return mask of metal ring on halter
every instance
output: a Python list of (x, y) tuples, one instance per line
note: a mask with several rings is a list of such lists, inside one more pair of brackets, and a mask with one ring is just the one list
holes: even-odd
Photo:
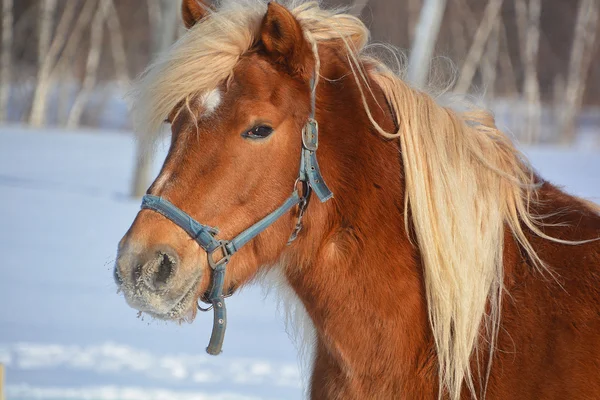
[[(301, 200), (300, 203), (305, 199), (306, 199), (311, 190), (309, 182), (299, 177), (297, 177), (294, 183), (293, 190), (298, 192), (298, 194)], [(300, 190), (298, 190), (298, 186), (299, 182), (302, 185)]]
[(294, 183), (293, 188), (294, 191), (297, 190), (298, 183), (301, 181), (300, 177), (297, 177)]
[(201, 311), (206, 312), (210, 311), (213, 307), (212, 303), (208, 308), (205, 308), (201, 307), (199, 301), (201, 301), (199, 298), (197, 301), (197, 309)]
[[(197, 299), (197, 309), (204, 312), (207, 312), (213, 309), (213, 304), (210, 304), (210, 306), (206, 308), (205, 308), (199, 305), (201, 301), (205, 303), (209, 304), (209, 303), (203, 300), (201, 295), (201, 297)], [(231, 291), (230, 293), (223, 295), (223, 298), (229, 298), (229, 297), (233, 296), (234, 292), (235, 291)]]

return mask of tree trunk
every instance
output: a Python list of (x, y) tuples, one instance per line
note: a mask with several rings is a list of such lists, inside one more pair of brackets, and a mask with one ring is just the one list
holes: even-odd
[(67, 2), (50, 46), (46, 53), (42, 63), (39, 67), (37, 78), (37, 84), (34, 94), (32, 108), (30, 116), (30, 124), (37, 127), (45, 125), (47, 113), (48, 92), (51, 88), (53, 80), (51, 78), (51, 72), (68, 37), (68, 33), (72, 24), (72, 20), (77, 6), (77, 2)]
[[(153, 30), (153, 53), (156, 55), (167, 48), (173, 43), (177, 31), (178, 21), (178, 11), (179, 3), (169, 0), (162, 0), (157, 4), (157, 0), (148, 0), (148, 9), (151, 29)], [(136, 164), (132, 181), (131, 192), (133, 197), (141, 197), (146, 191), (150, 183), (151, 175), (151, 167), (153, 163), (153, 147), (157, 138), (148, 136), (155, 133), (142, 132), (138, 132), (138, 139), (136, 143)]]
[(97, 77), (97, 73), (102, 47), (102, 42), (104, 31), (104, 26), (111, 4), (109, 1), (103, 0), (100, 3), (92, 22), (90, 37), (90, 46), (87, 59), (85, 75), (80, 92), (78, 94), (71, 109), (67, 122), (67, 128), (72, 129), (76, 128), (79, 124), (84, 108), (87, 103), (95, 85)]
[(540, 130), (541, 126), (541, 109), (539, 83), (537, 69), (540, 33), (541, 0), (530, 0), (527, 15), (527, 25), (525, 45), (525, 77), (523, 90), (527, 104), (526, 119), (526, 133), (525, 138), (528, 143), (535, 143), (539, 141)]
[(13, 34), (13, 0), (2, 0), (2, 46), (0, 52), (0, 122), (4, 121), (9, 119), (8, 110), (8, 105), (11, 87), (11, 71)]
[(465, 93), (469, 90), (478, 67), (480, 63), (489, 37), (496, 22), (499, 18), (503, 0), (490, 0), (486, 7), (482, 20), (475, 34), (473, 41), (461, 70), (459, 79), (455, 87), (455, 91), (461, 93)]
[(565, 92), (563, 111), (560, 117), (560, 129), (563, 143), (573, 143), (576, 137), (577, 124), (576, 120), (581, 108), (587, 78), (594, 56), (595, 44), (598, 27), (599, 7), (597, 0), (581, 0), (578, 11), (573, 42), (569, 64), (568, 74)]
[(484, 61), (481, 68), (483, 83), (485, 90), (486, 97), (490, 99), (494, 97), (497, 74), (497, 69), (499, 49), (499, 38), (501, 19), (497, 19), (494, 23), (484, 56)]
[(34, 94), (33, 103), (29, 119), (29, 123), (34, 126), (41, 126), (45, 120), (45, 109), (42, 109), (38, 106), (39, 100), (38, 88), (43, 87), (48, 83), (43, 75), (44, 71), (44, 64), (49, 50), (53, 27), (54, 12), (56, 8), (57, 0), (42, 0), (40, 7), (38, 38), (38, 69), (36, 90)]
[(54, 81), (61, 77), (68, 84), (61, 84), (59, 88), (58, 111), (58, 115), (57, 119), (60, 126), (66, 126), (71, 101), (70, 84), (74, 83), (73, 79), (73, 73), (65, 73), (71, 70), (73, 61), (77, 51), (84, 36), (84, 33), (91, 23), (95, 11), (97, 7), (97, 0), (86, 0), (75, 22), (75, 25), (69, 36), (65, 47), (50, 75), (50, 80)]
[(408, 73), (407, 77), (410, 82), (417, 87), (425, 87), (429, 74), (430, 63), (437, 39), (446, 5), (446, 0), (424, 0), (415, 32), (415, 39), (413, 43), (409, 60)]
[(129, 82), (129, 77), (127, 61), (127, 57), (125, 49), (121, 26), (116, 8), (114, 4), (114, 0), (109, 0), (109, 11), (107, 23), (111, 45), (112, 54), (115, 67), (115, 72), (118, 83), (124, 86)]
[(504, 92), (510, 95), (518, 95), (519, 91), (517, 87), (517, 82), (514, 68), (511, 57), (508, 39), (504, 22), (500, 20), (500, 42), (501, 48), (499, 66), (501, 67), (503, 74), (501, 74), (501, 84), (504, 89)]

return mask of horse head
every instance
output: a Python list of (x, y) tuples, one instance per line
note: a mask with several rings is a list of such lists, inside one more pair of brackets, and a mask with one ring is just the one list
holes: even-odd
[[(160, 174), (148, 190), (149, 195), (166, 200), (203, 225), (215, 227), (216, 239), (231, 239), (277, 209), (296, 190), (303, 142), (302, 133), (314, 110), (311, 101), (315, 79), (315, 57), (298, 21), (285, 7), (271, 2), (263, 14), (252, 15), (253, 30), (230, 27), (232, 19), (211, 18), (210, 11), (195, 1), (184, 1), (183, 8), (184, 23), (205, 45), (197, 50), (209, 65), (201, 69), (206, 84), (193, 91), (178, 99), (171, 95), (168, 114), (162, 116), (172, 127), (171, 145)], [(116, 280), (131, 306), (158, 318), (178, 319), (195, 315), (196, 298), (207, 298), (211, 283), (211, 271), (206, 252), (190, 235), (159, 212), (146, 208), (141, 210), (120, 243), (115, 271)], [(278, 264), (298, 217), (294, 206), (230, 259), (224, 284), (226, 294), (255, 276), (261, 267)], [(160, 70), (172, 84), (195, 86), (193, 67), (170, 62)], [(155, 71), (150, 71), (139, 81), (140, 93), (154, 98), (153, 104), (161, 103), (165, 85), (157, 86)], [(227, 79), (211, 70), (224, 67), (210, 57), (221, 44), (231, 46), (230, 67), (225, 66)], [(173, 52), (182, 55), (193, 42), (180, 44)], [(219, 42), (218, 33), (229, 35), (228, 40)], [(201, 35), (206, 31), (214, 36), (214, 41)], [(299, 191), (312, 190), (307, 186)], [(236, 49), (236, 41), (243, 43)]]

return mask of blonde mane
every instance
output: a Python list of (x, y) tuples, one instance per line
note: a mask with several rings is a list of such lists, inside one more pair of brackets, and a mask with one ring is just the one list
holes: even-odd
[[(458, 399), (464, 383), (474, 397), (483, 397), (499, 327), (503, 282), (503, 244), (505, 227), (509, 228), (515, 238), (542, 272), (547, 270), (524, 235), (522, 225), (547, 238), (538, 228), (539, 222), (529, 211), (529, 204), (535, 200), (535, 180), (530, 168), (506, 136), (495, 127), (493, 118), (488, 112), (474, 108), (462, 113), (440, 106), (430, 95), (412, 88), (380, 61), (365, 55), (369, 32), (361, 21), (349, 15), (320, 9), (316, 2), (288, 6), (299, 21), (314, 49), (322, 42), (341, 39), (346, 45), (348, 58), (370, 120), (383, 137), (400, 140), (405, 184), (405, 209), (407, 225), (412, 223), (423, 261), (427, 304), (439, 362), (440, 395)], [(256, 41), (267, 4), (261, 0), (248, 0), (221, 6), (192, 28), (165, 54), (147, 69), (132, 92), (134, 120), (139, 131), (149, 134), (159, 130), (165, 118), (178, 103), (188, 103), (192, 97), (211, 90), (229, 79), (238, 60)], [(397, 132), (390, 133), (383, 130), (372, 117), (366, 99), (370, 94), (368, 76), (381, 87), (395, 116)], [(481, 393), (477, 393), (472, 377), (471, 361), (483, 339), (490, 350), (489, 362), (479, 374)]]

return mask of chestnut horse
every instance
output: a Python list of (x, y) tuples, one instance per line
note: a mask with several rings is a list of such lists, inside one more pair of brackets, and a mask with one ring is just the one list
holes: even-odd
[(225, 321), (224, 296), (269, 271), (279, 275), (299, 300), (315, 335), (309, 396), (313, 399), (402, 399), (469, 398), (508, 399), (600, 399), (600, 241), (600, 215), (598, 206), (567, 194), (537, 176), (486, 111), (458, 104), (455, 109), (441, 106), (429, 95), (408, 85), (380, 61), (365, 54), (369, 31), (357, 18), (306, 3), (291, 7), (251, 0), (209, 8), (194, 0), (182, 2), (186, 34), (141, 76), (132, 93), (137, 129), (147, 134), (158, 131), (166, 118), (172, 128), (171, 146), (161, 172), (148, 191), (141, 210), (120, 244), (114, 277), (131, 306), (158, 318), (178, 320), (195, 318), (197, 299), (212, 302), (217, 318), (209, 352), (219, 353)]

